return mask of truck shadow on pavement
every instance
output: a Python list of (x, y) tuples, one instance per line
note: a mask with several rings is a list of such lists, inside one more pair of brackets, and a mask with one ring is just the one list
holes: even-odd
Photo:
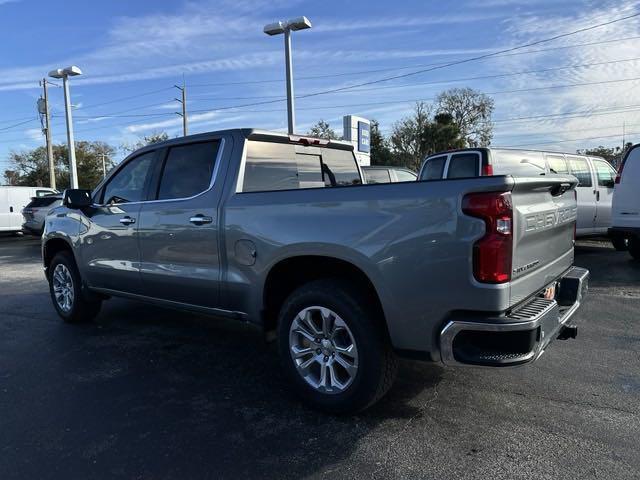
[[(154, 477), (170, 477), (169, 472), (180, 472), (181, 478), (228, 477), (256, 478), (261, 477), (294, 478), (325, 472), (329, 466), (349, 457), (364, 438), (386, 420), (409, 420), (421, 415), (423, 407), (416, 400), (417, 394), (437, 386), (442, 372), (440, 366), (402, 361), (397, 383), (382, 401), (360, 415), (339, 417), (322, 414), (304, 407), (288, 390), (280, 371), (275, 345), (265, 343), (259, 329), (232, 321), (214, 319), (123, 300), (107, 301), (95, 323), (80, 325), (46, 322), (50, 328), (45, 349), (37, 354), (55, 358), (54, 362), (38, 362), (46, 369), (39, 374), (58, 379), (55, 384), (48, 382), (36, 401), (30, 400), (28, 410), (47, 426), (37, 433), (43, 444), (51, 445), (41, 463), (48, 464), (46, 457), (56, 455), (56, 445), (65, 445), (66, 452), (75, 452), (66, 459), (75, 475), (85, 474), (95, 479), (91, 461), (98, 461), (102, 467), (131, 465), (133, 469), (125, 474), (143, 473)], [(118, 475), (117, 471), (107, 469), (103, 472)], [(52, 421), (49, 416), (52, 411), (57, 412)]]

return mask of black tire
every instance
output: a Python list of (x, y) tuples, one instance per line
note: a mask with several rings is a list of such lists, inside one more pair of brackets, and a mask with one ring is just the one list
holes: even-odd
[(611, 237), (611, 242), (613, 246), (616, 251), (627, 251), (628, 249), (628, 239), (622, 236), (613, 236), (615, 237)]
[[(100, 310), (102, 302), (100, 298), (93, 298), (83, 292), (82, 285), (82, 281), (75, 261), (71, 253), (66, 251), (63, 251), (56, 254), (49, 265), (48, 272), (49, 287), (50, 293), (54, 307), (61, 318), (68, 323), (79, 323), (88, 322), (92, 320), (96, 317)], [(53, 278), (57, 265), (63, 265), (69, 273), (71, 278), (71, 286), (73, 293), (73, 300), (69, 309), (66, 310), (60, 306), (58, 301), (54, 292), (54, 282)]]
[[(397, 360), (392, 348), (380, 313), (373, 308), (370, 296), (344, 281), (337, 279), (325, 279), (311, 282), (295, 290), (285, 301), (280, 310), (278, 321), (278, 349), (284, 371), (296, 393), (311, 407), (327, 412), (339, 414), (354, 413), (365, 409), (380, 399), (389, 390), (395, 379), (397, 368)], [(298, 313), (311, 306), (325, 307), (339, 315), (351, 332), (358, 351), (358, 368), (350, 384), (340, 393), (327, 393), (319, 391), (310, 385), (298, 371), (290, 350), (290, 328)]]
[(628, 249), (631, 256), (636, 260), (640, 261), (640, 237), (634, 236), (629, 238), (629, 240)]

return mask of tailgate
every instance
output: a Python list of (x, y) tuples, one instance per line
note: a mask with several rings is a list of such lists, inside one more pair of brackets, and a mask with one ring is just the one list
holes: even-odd
[(514, 223), (513, 231), (514, 235), (510, 305), (514, 305), (535, 293), (555, 280), (573, 264), (574, 231), (577, 214), (577, 206), (575, 198), (575, 187), (577, 183), (576, 177), (559, 175), (547, 175), (539, 177), (516, 177), (512, 195)]

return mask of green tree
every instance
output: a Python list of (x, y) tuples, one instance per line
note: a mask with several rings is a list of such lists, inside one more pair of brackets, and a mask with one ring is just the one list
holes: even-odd
[(329, 123), (321, 119), (314, 125), (310, 129), (307, 133), (307, 135), (315, 138), (319, 138), (331, 140), (336, 140), (341, 139), (330, 126)]
[(380, 131), (379, 122), (375, 120), (371, 120), (370, 125), (370, 160), (372, 165), (393, 165), (395, 160), (394, 156), (389, 146), (389, 142)]
[[(76, 159), (79, 187), (91, 189), (96, 186), (103, 177), (103, 159), (104, 161), (104, 170), (109, 171), (115, 164), (114, 160), (115, 148), (103, 142), (78, 141), (75, 145)], [(3, 173), (8, 184), (28, 186), (46, 186), (49, 182), (49, 167), (45, 147), (38, 147), (32, 150), (16, 152), (12, 151), (9, 155), (11, 166)], [(57, 189), (63, 190), (69, 187), (70, 181), (68, 158), (68, 151), (66, 145), (53, 145), (53, 151)]]
[(131, 153), (143, 147), (153, 144), (165, 141), (169, 139), (169, 135), (165, 132), (154, 132), (146, 136), (141, 137), (138, 141), (128, 144), (122, 144), (121, 149), (127, 153)]
[(441, 151), (465, 147), (465, 141), (462, 137), (458, 126), (451, 115), (447, 113), (440, 113), (434, 116), (434, 121), (426, 125), (422, 133), (422, 151), (425, 156)]
[(412, 115), (404, 118), (394, 124), (390, 140), (392, 150), (394, 156), (394, 160), (392, 164), (404, 166), (413, 170), (417, 170), (427, 152), (424, 150), (423, 133), (431, 123), (430, 116), (431, 118), (432, 107), (424, 102), (417, 102)]
[(481, 147), (490, 145), (493, 134), (493, 126), (491, 119), (494, 107), (494, 102), (492, 98), (470, 88), (455, 88), (440, 93), (436, 99), (436, 113), (445, 113), (451, 115), (453, 122), (457, 126), (466, 146), (475, 147)]
[(600, 146), (593, 148), (589, 149), (577, 150), (577, 154), (602, 157), (614, 166), (618, 167), (622, 160), (626, 152), (631, 148), (633, 144), (631, 142), (627, 142), (623, 150), (618, 146), (614, 147), (610, 147)]

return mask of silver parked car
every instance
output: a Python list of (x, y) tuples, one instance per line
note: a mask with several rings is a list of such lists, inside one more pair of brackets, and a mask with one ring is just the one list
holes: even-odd
[(377, 165), (373, 166), (367, 166), (361, 167), (367, 184), (380, 183), (393, 183), (400, 182), (415, 181), (417, 177), (416, 173), (406, 168), (394, 166), (382, 166)]
[(498, 367), (519, 365), (535, 361), (553, 339), (574, 337), (577, 329), (570, 324), (585, 294), (588, 271), (572, 266), (576, 203), (573, 190), (578, 182), (571, 176), (524, 177), (496, 176), (430, 183), (364, 184), (351, 144), (250, 129), (236, 129), (184, 137), (148, 146), (128, 156), (94, 191), (66, 190), (64, 204), (46, 218), (42, 253), (52, 301), (59, 315), (67, 322), (88, 321), (98, 314), (102, 300), (118, 296), (250, 322), (277, 338), (283, 369), (295, 391), (312, 406), (334, 412), (360, 411), (378, 400), (393, 384), (399, 354), (454, 365)]
[(55, 194), (32, 198), (22, 211), (24, 221), (22, 225), (23, 232), (34, 235), (41, 236), (43, 232), (45, 218), (49, 211), (61, 205), (62, 205), (62, 194)]

